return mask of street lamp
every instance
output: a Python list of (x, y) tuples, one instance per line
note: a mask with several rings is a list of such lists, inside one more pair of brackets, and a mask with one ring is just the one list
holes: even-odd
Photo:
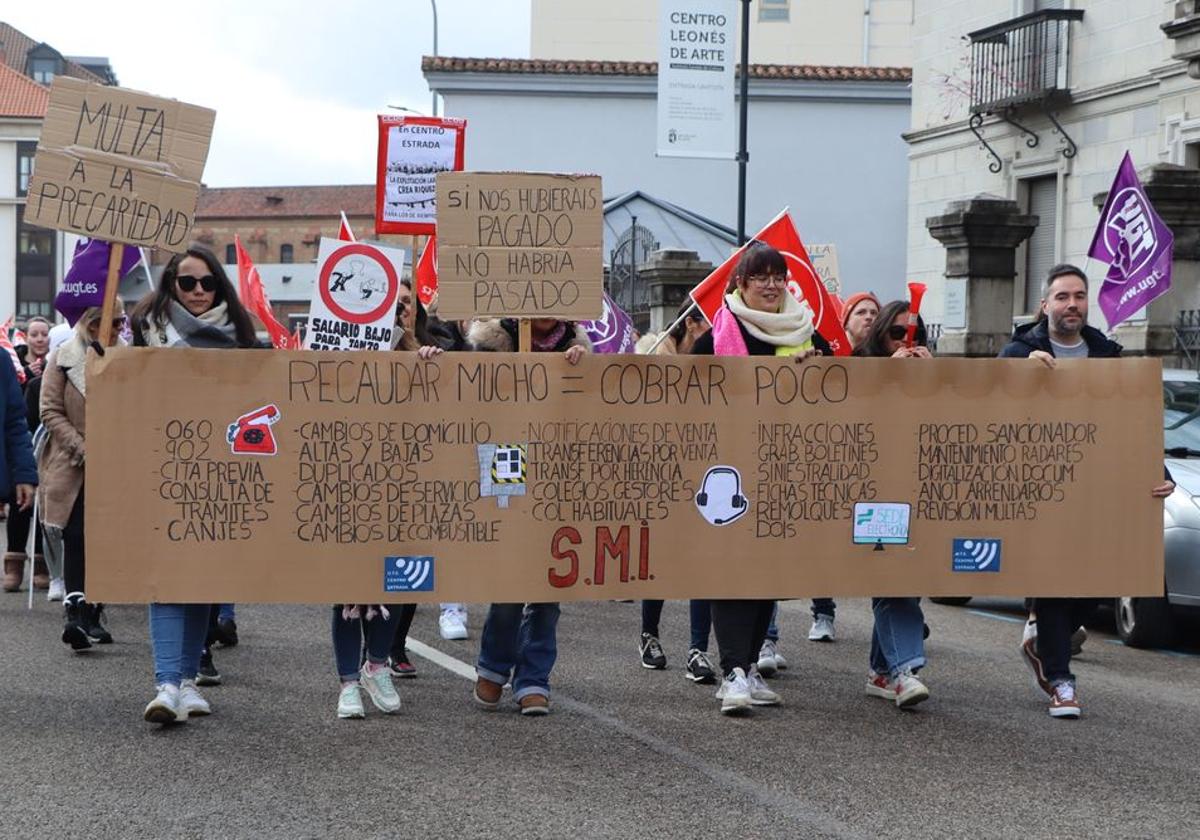
[[(438, 57), (438, 25), (436, 0), (430, 0), (433, 15), (432, 22), (433, 46), (433, 58)], [(432, 113), (435, 118), (438, 114), (438, 97), (436, 91), (432, 91)]]

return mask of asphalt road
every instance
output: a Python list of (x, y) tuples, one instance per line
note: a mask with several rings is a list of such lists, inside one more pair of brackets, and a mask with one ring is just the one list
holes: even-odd
[(366, 721), (338, 721), (327, 607), (243, 606), (239, 610), (242, 645), (216, 654), (226, 684), (206, 690), (214, 715), (167, 729), (143, 723), (141, 709), (154, 693), (144, 607), (110, 607), (114, 645), (73, 656), (59, 640), (61, 609), (39, 598), (27, 613), (24, 595), (0, 595), (1, 837), (289, 837), (616, 837), (795, 838), (958, 837), (1200, 837), (1200, 651), (1137, 651), (1094, 629), (1076, 668), (1085, 715), (1078, 722), (1049, 719), (1016, 651), (1022, 625), (1015, 604), (984, 601), (963, 609), (927, 604), (930, 701), (909, 712), (863, 694), (871, 613), (862, 599), (840, 603), (836, 644), (810, 644), (806, 602), (785, 603), (781, 623), (790, 669), (773, 682), (786, 704), (739, 720), (720, 717), (711, 688), (695, 686), (682, 677), (688, 623), (685, 604), (667, 604), (662, 631), (671, 666), (664, 673), (643, 670), (637, 659), (638, 605), (605, 602), (564, 605), (551, 716), (523, 719), (511, 709), (489, 714), (472, 704), (468, 679), (485, 610), (471, 607), (471, 641), (445, 643), (436, 632), (436, 608), (421, 607), (413, 631), (418, 679), (397, 682), (405, 705), (393, 718), (369, 711)]

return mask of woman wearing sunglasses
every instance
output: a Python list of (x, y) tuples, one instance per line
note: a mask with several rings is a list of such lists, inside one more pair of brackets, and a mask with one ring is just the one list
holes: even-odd
[[(63, 641), (76, 651), (88, 649), (94, 643), (109, 644), (114, 640), (101, 621), (103, 607), (85, 602), (84, 515), (84, 477), (86, 418), (86, 364), (88, 348), (99, 340), (102, 312), (101, 307), (92, 307), (84, 312), (74, 329), (74, 334), (51, 354), (46, 364), (40, 395), (40, 416), (48, 434), (38, 462), (40, 480), (39, 505), (46, 529), (58, 529), (63, 536), (65, 597)], [(109, 346), (115, 346), (125, 325), (124, 304), (118, 298), (113, 309), (115, 315), (108, 342)]]
[[(813, 316), (810, 308), (796, 299), (787, 289), (787, 267), (784, 257), (772, 247), (756, 242), (749, 246), (738, 263), (723, 306), (716, 315), (712, 330), (696, 340), (692, 350), (695, 355), (750, 356), (791, 356), (798, 362), (815, 353)], [(711, 600), (712, 623), (717, 640), (723, 678), (717, 693), (723, 714), (735, 714), (754, 706), (779, 705), (780, 696), (769, 688), (757, 665), (775, 606), (774, 600), (750, 599)]]
[[(250, 348), (258, 346), (253, 321), (240, 302), (220, 262), (209, 249), (194, 244), (185, 253), (174, 255), (165, 267), (156, 289), (139, 302), (132, 315), (135, 347)], [(206, 643), (219, 609), (215, 604), (150, 604), (150, 628), (155, 664), (156, 696), (143, 711), (146, 721), (163, 724), (186, 721), (190, 715), (208, 715), (212, 709), (196, 688), (198, 673), (202, 684), (216, 684), (220, 681)]]
[[(923, 614), (918, 597), (872, 598), (874, 624), (866, 689), (868, 695), (892, 701), (900, 708), (909, 708), (929, 698), (929, 690), (915, 675), (925, 663)], [(918, 317), (912, 348), (906, 345), (906, 340), (910, 307), (907, 301), (893, 301), (881, 309), (865, 340), (854, 352), (855, 356), (928, 359), (933, 357), (927, 346), (927, 332), (923, 320)]]

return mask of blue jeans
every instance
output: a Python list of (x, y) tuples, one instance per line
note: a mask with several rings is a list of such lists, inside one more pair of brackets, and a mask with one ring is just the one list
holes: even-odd
[(385, 619), (382, 614), (376, 615), (370, 622), (363, 619), (343, 619), (341, 605), (334, 605), (332, 617), (332, 637), (336, 666), (340, 679), (347, 682), (357, 680), (360, 668), (362, 644), (365, 635), (368, 661), (377, 665), (387, 663), (396, 627), (400, 617), (400, 604), (389, 607), (389, 617)]
[(149, 623), (155, 666), (155, 685), (171, 684), (178, 687), (183, 679), (195, 679), (206, 640), (211, 604), (166, 604), (152, 603), (149, 608)]
[(874, 621), (870, 658), (870, 666), (873, 671), (893, 677), (906, 670), (916, 671), (925, 664), (924, 645), (924, 621), (919, 598), (892, 598), (872, 598)]
[(220, 604), (219, 607), (218, 619), (223, 621), (226, 620), (235, 620), (235, 604)]
[(512, 681), (514, 700), (531, 694), (549, 695), (549, 677), (557, 656), (556, 630), (560, 612), (559, 603), (532, 603), (527, 605), (517, 604), (491, 604), (482, 631), (480, 653), (477, 663), (477, 674), (485, 679), (501, 684)]

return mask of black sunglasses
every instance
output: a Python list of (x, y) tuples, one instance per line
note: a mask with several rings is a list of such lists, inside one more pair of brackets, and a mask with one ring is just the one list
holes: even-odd
[(217, 287), (217, 279), (211, 274), (198, 278), (186, 275), (177, 276), (176, 282), (180, 289), (185, 292), (193, 292), (198, 282), (204, 292), (214, 292)]
[(888, 328), (887, 334), (890, 339), (898, 341), (906, 339), (908, 326), (900, 325), (893, 325)]

